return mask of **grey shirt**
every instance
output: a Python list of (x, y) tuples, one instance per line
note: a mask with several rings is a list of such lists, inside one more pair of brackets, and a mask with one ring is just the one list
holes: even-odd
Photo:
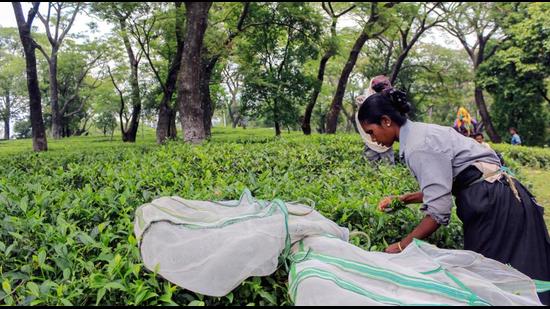
[(493, 150), (487, 149), (473, 139), (462, 135), (452, 128), (407, 120), (405, 124), (400, 128), (399, 140), (400, 144), (400, 157), (408, 166), (417, 180), (424, 195), (421, 210), (440, 224), (447, 225), (450, 219), (452, 204), (452, 196), (451, 192), (453, 180), (458, 174), (474, 162), (483, 162), (500, 165), (500, 161)]

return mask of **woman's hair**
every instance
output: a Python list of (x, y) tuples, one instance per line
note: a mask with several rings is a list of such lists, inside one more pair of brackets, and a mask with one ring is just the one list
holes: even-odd
[(359, 122), (365, 121), (374, 124), (381, 124), (381, 118), (384, 114), (401, 127), (407, 120), (406, 114), (411, 110), (411, 105), (407, 98), (406, 93), (402, 91), (392, 88), (383, 90), (382, 92), (369, 96), (361, 106), (358, 113), (358, 118)]

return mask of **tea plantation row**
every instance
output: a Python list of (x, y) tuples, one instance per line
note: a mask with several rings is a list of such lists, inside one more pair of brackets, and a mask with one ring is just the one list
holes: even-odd
[[(217, 131), (213, 140), (202, 145), (188, 145), (176, 142), (157, 147), (150, 136), (147, 142), (129, 145), (94, 137), (63, 140), (51, 143), (51, 151), (37, 154), (26, 151), (0, 152), (0, 282), (0, 304), (15, 305), (113, 305), (117, 304), (142, 305), (196, 304), (201, 305), (289, 305), (286, 282), (288, 276), (282, 268), (270, 277), (249, 279), (226, 297), (219, 298), (202, 296), (182, 289), (143, 268), (133, 233), (134, 210), (140, 205), (160, 196), (176, 195), (189, 199), (219, 200), (236, 199), (245, 188), (249, 188), (255, 197), (262, 199), (300, 200), (312, 204), (325, 216), (343, 226), (367, 233), (371, 238), (353, 238), (352, 242), (369, 250), (381, 250), (407, 233), (418, 223), (422, 215), (415, 206), (391, 215), (376, 211), (377, 201), (384, 196), (416, 190), (417, 184), (404, 166), (371, 166), (362, 157), (362, 143), (357, 135), (315, 136), (287, 135), (277, 139), (261, 132), (258, 137), (252, 130), (246, 135), (232, 131)], [(438, 231), (429, 241), (441, 247), (458, 249), (463, 245), (460, 221), (454, 216), (451, 225)]]

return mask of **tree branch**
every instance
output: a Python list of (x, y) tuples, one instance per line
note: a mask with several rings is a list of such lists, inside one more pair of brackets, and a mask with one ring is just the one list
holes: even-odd
[(33, 39), (33, 44), (35, 48), (39, 50), (43, 55), (49, 64), (51, 63), (51, 58), (48, 56), (46, 52), (41, 45), (40, 45), (35, 41)]
[[(79, 1), (74, 11), (70, 21), (68, 25), (64, 30), (61, 35), (58, 41), (60, 45), (65, 36), (68, 32), (72, 26), (76, 17), (77, 14), (80, 8), (81, 3)], [(59, 17), (58, 19), (60, 19)]]
[(242, 27), (244, 23), (244, 21), (246, 17), (247, 16), (249, 11), (249, 7), (250, 3), (249, 2), (245, 2), (243, 9), (243, 10), (241, 13), (241, 15), (237, 24), (237, 29), (240, 31), (242, 31)]
[(465, 38), (464, 34), (458, 31), (457, 29), (451, 28), (444, 26), (439, 26), (442, 28), (447, 31), (452, 35), (456, 37), (461, 43), (465, 49), (472, 61), (474, 61), (475, 57), (473, 50), (470, 47), (466, 41)]
[(55, 45), (55, 41), (51, 34), (50, 28), (49, 28), (51, 9), (52, 3), (50, 2), (49, 1), (48, 6), (47, 18), (44, 18), (40, 12), (36, 12), (38, 17), (41, 21), (44, 24), (48, 40), (52, 46)]
[(334, 17), (338, 18), (342, 16), (350, 11), (356, 7), (355, 3), (354, 5), (353, 5), (339, 14), (338, 14)]
[(322, 2), (322, 7), (324, 10), (331, 18), (334, 17), (332, 13), (330, 11), (325, 4), (327, 2)]
[(420, 67), (424, 69), (429, 72), (434, 73), (439, 73), (437, 72), (432, 70), (432, 69), (425, 65), (421, 64), (412, 64), (410, 65), (406, 65), (401, 68), (401, 70), (405, 70), (409, 68), (416, 67)]
[(76, 114), (81, 111), (86, 101), (89, 97), (89, 96), (84, 99), (81, 100), (81, 104), (80, 105), (76, 110), (65, 115), (61, 113), (62, 117), (68, 118)]
[(59, 37), (59, 30), (61, 18), (61, 12), (63, 4), (59, 2), (57, 2), (57, 8), (56, 6), (57, 16), (56, 23), (54, 40), (57, 41)]
[[(121, 103), (121, 106), (119, 111), (120, 127), (122, 133), (126, 132), (126, 131), (123, 124), (123, 117), (124, 109), (125, 105), (122, 91), (119, 89), (116, 83), (112, 74), (109, 66), (107, 64), (107, 69), (112, 82), (115, 88), (119, 94), (120, 99)], [(125, 116), (127, 124), (128, 120)]]
[[(34, 19), (36, 15), (39, 11), (39, 8), (40, 2), (33, 2), (33, 7), (29, 10), (27, 18), (27, 22), (26, 22), (29, 27), (29, 29)], [(19, 5), (20, 7), (20, 2)]]
[(499, 28), (498, 25), (495, 25), (493, 29), (491, 29), (489, 33), (485, 36), (483, 37), (482, 35), (482, 39), (485, 41), (488, 41), (491, 37), (498, 29)]
[(550, 99), (546, 94), (546, 90), (541, 88), (539, 88), (539, 90), (542, 96), (546, 101), (546, 102), (550, 103)]
[(331, 2), (328, 2), (328, 4), (331, 14), (332, 17), (335, 17), (334, 9), (333, 8)]
[[(146, 42), (142, 41), (140, 32), (138, 28), (137, 22), (132, 24), (130, 28), (136, 39), (141, 48), (141, 50), (146, 57), (151, 68), (156, 78), (160, 84), (163, 92), (167, 92), (166, 86), (152, 60), (149, 52), (150, 46), (150, 37), (151, 31), (156, 21), (156, 17), (153, 17), (153, 20), (148, 30), (144, 28), (146, 28), (145, 21), (143, 23), (143, 35)], [(135, 29), (135, 33), (133, 29)]]
[(68, 99), (60, 110), (60, 115), (64, 115), (70, 103), (72, 103), (78, 96), (80, 87), (81, 87), (84, 80), (86, 76), (96, 62), (101, 58), (102, 54), (100, 52), (91, 62), (86, 65), (85, 69), (80, 75), (78, 79), (77, 84), (75, 88), (75, 93)]
[(249, 2), (245, 2), (245, 3), (237, 24), (237, 31), (235, 32), (230, 32), (227, 38), (224, 43), (224, 47), (230, 45), (233, 39), (240, 33), (244, 31), (247, 27), (243, 27), (244, 22), (247, 16), (249, 11), (249, 7), (250, 3)]

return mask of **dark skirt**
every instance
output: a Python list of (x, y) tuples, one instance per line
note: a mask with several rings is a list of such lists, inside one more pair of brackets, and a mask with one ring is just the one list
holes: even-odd
[[(533, 279), (550, 281), (550, 237), (543, 218), (543, 208), (537, 204), (532, 194), (518, 181), (514, 179), (514, 183), (521, 198), (521, 204), (517, 199), (503, 176), (502, 179), (493, 183), (482, 181), (455, 192), (458, 216), (463, 223), (464, 237), (464, 249), (475, 251), (487, 257), (510, 265)], [(550, 305), (550, 292), (539, 293), (540, 301), (546, 305)]]

